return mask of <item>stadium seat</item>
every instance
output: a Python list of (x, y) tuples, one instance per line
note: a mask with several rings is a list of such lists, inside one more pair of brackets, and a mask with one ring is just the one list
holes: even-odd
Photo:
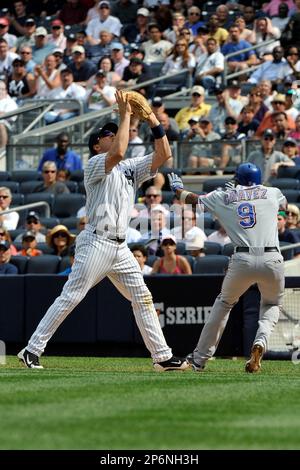
[(11, 172), (11, 180), (14, 181), (21, 183), (25, 181), (31, 181), (40, 180), (41, 182), (42, 178), (41, 173), (35, 170), (17, 170)]
[(26, 194), (33, 193), (37, 187), (41, 185), (43, 183), (39, 180), (32, 180), (30, 181), (24, 181), (20, 183), (20, 192), (24, 194)]
[(14, 207), (19, 206), (24, 204), (24, 194), (12, 193), (12, 200), (11, 207)]
[(215, 230), (214, 228), (205, 228), (205, 229), (204, 231), (207, 237), (216, 231)]
[(191, 255), (183, 255), (183, 256), (189, 263), (192, 271), (193, 273), (194, 266), (194, 262), (195, 258)]
[(54, 255), (49, 255), (45, 254), (45, 255), (38, 256), (29, 258), (26, 269), (26, 274), (56, 274), (58, 270), (59, 264), (61, 257)]
[(271, 185), (280, 189), (300, 189), (300, 182), (298, 179), (292, 178), (277, 178), (271, 180)]
[[(189, 87), (190, 77), (189, 71), (178, 75), (168, 77), (158, 83), (155, 88), (155, 95), (162, 96), (169, 95), (167, 94), (173, 93), (180, 90), (184, 87)], [(152, 63), (151, 65), (151, 70), (152, 68)]]
[(279, 166), (277, 174), (277, 178), (291, 178), (300, 179), (300, 167), (298, 166), (291, 167), (285, 166)]
[(69, 267), (71, 266), (70, 257), (68, 256), (63, 256), (65, 257), (61, 258), (58, 269), (58, 273), (59, 273), (65, 270)]
[(78, 183), (74, 181), (70, 181), (66, 180), (68, 181), (64, 181), (64, 183), (68, 188), (71, 193), (77, 193), (78, 191)]
[(222, 253), (222, 247), (219, 243), (215, 242), (204, 241), (204, 251), (206, 255), (218, 255)]
[(154, 262), (159, 258), (158, 256), (154, 255), (149, 255), (147, 258), (146, 264), (149, 266), (153, 267)]
[(208, 193), (218, 188), (223, 188), (225, 187), (225, 183), (233, 179), (231, 178), (210, 178), (212, 179), (207, 179), (203, 184), (203, 191), (207, 193)]
[(79, 209), (85, 205), (85, 200), (86, 200), (85, 196), (81, 194), (62, 194), (55, 197), (53, 209), (53, 214), (59, 217), (67, 217), (76, 216)]
[(295, 189), (282, 189), (282, 192), (283, 194), (286, 198), (289, 203), (298, 202), (298, 201), (300, 194), (299, 190)]
[(84, 177), (84, 171), (82, 170), (74, 170), (76, 171), (72, 171), (70, 176), (70, 180), (73, 181), (79, 182), (83, 181)]
[(195, 259), (194, 268), (194, 274), (225, 274), (225, 270), (227, 269), (229, 261), (229, 257), (222, 255), (207, 255), (203, 257), (199, 257)]
[(9, 230), (9, 233), (11, 237), (11, 238), (13, 242), (15, 238), (19, 235), (24, 232), (25, 229), (23, 228), (18, 228), (14, 230)]
[(177, 242), (176, 250), (176, 254), (181, 255), (185, 255), (186, 251), (186, 249), (185, 242)]
[(165, 204), (171, 205), (175, 196), (175, 195), (173, 191), (162, 191), (162, 203)]
[(12, 256), (10, 260), (10, 263), (17, 267), (18, 269), (19, 274), (25, 274), (28, 260), (28, 257), (24, 256), (20, 256), (19, 255), (15, 256)]
[(222, 254), (226, 256), (227, 256), (231, 257), (234, 252), (234, 248), (232, 243), (229, 243), (223, 246)]
[(60, 223), (60, 221), (58, 218), (54, 217), (40, 217), (40, 221), (42, 226), (43, 226), (47, 229), (50, 229), (54, 227)]
[(0, 171), (0, 183), (1, 181), (0, 185), (2, 186), (2, 182), (5, 181), (11, 180), (11, 176), (10, 172), (6, 171)]
[(37, 243), (37, 249), (41, 250), (43, 253), (44, 254), (53, 255), (54, 253), (54, 252), (53, 248), (49, 246), (46, 242), (41, 242)]
[(212, 216), (209, 212), (205, 212), (204, 215), (204, 229), (214, 229), (214, 220)]
[(4, 181), (1, 183), (1, 187), (5, 187), (9, 188), (12, 193), (19, 193), (20, 191), (20, 186), (18, 182), (12, 181)]
[(72, 229), (77, 229), (77, 225), (79, 220), (76, 216), (71, 216), (73, 217), (61, 218), (60, 219), (60, 223), (66, 226), (69, 230)]
[(81, 181), (79, 182), (78, 183), (78, 191), (80, 194), (84, 194), (84, 195), (86, 194), (85, 185), (84, 187), (84, 183), (85, 182)]
[[(52, 212), (54, 201), (54, 195), (51, 193), (34, 193), (32, 194), (25, 194), (25, 204), (29, 204), (37, 202), (45, 202), (49, 204), (50, 208), (50, 212)], [(37, 206), (30, 210), (32, 210), (38, 213), (39, 215), (44, 217), (46, 209), (45, 206)]]

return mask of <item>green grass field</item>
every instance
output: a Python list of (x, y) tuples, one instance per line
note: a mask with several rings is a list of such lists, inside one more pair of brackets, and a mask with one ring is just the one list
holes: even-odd
[(220, 360), (210, 361), (205, 373), (196, 373), (191, 371), (159, 373), (153, 372), (150, 359), (118, 358), (84, 358), (44, 357), (42, 362), (46, 369), (42, 371), (21, 369), (15, 357), (8, 357), (7, 364), (0, 366), (0, 413), (2, 425), (0, 431), (0, 449), (95, 449), (99, 450), (136, 449), (299, 449), (300, 409), (300, 365), (295, 365), (290, 361), (278, 362), (265, 360), (262, 373), (252, 375), (243, 372), (244, 361)]

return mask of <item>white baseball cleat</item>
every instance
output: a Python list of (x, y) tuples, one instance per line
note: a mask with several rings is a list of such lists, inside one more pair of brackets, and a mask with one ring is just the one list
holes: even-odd
[(24, 348), (19, 352), (17, 356), (22, 363), (28, 368), (43, 369), (43, 367), (39, 362), (39, 357), (36, 355), (30, 352)]
[(154, 363), (153, 366), (156, 371), (160, 372), (172, 370), (185, 370), (189, 368), (189, 364), (188, 363), (185, 359), (179, 358), (175, 356), (172, 356), (169, 360), (158, 363)]

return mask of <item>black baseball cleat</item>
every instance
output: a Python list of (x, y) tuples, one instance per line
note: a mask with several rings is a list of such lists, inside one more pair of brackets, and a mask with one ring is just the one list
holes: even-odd
[(262, 348), (264, 347), (259, 344), (254, 344), (251, 350), (251, 355), (250, 360), (247, 361), (245, 367), (245, 371), (249, 373), (255, 373), (260, 371), (261, 367), (261, 360), (263, 355), (264, 349)]
[(185, 370), (189, 368), (189, 364), (188, 363), (185, 359), (174, 356), (172, 356), (169, 360), (153, 364), (154, 369), (158, 372), (160, 372), (172, 370)]
[(205, 369), (205, 366), (199, 364), (195, 362), (194, 358), (193, 353), (191, 353), (186, 356), (187, 363), (188, 362), (194, 371), (201, 372)]
[(43, 367), (39, 362), (39, 357), (36, 355), (30, 352), (25, 348), (19, 352), (17, 356), (21, 362), (26, 366), (24, 367), (30, 368), (43, 369)]

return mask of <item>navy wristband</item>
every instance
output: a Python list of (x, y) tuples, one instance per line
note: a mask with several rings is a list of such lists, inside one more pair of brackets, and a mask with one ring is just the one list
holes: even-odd
[(164, 130), (161, 124), (160, 124), (155, 127), (151, 128), (152, 134), (154, 138), (155, 139), (159, 139), (165, 136), (166, 135)]

